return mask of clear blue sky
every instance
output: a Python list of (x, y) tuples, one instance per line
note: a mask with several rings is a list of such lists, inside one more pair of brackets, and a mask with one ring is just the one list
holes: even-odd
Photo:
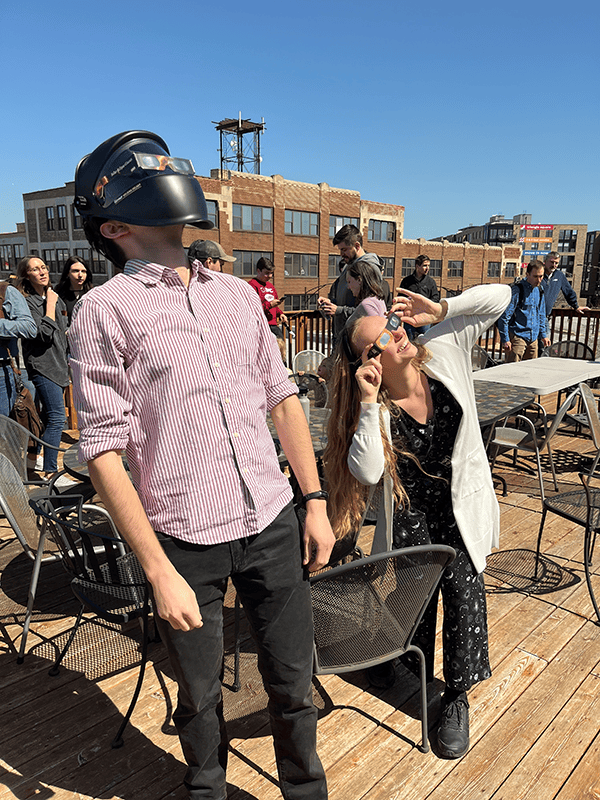
[(398, 0), (303, 0), (297, 3), (184, 0), (171, 4), (132, 0), (104, 0), (100, 3), (2, 0), (2, 51), (3, 167), (0, 177), (0, 231), (12, 231), (23, 218), (22, 193), (60, 186), (72, 178), (77, 161), (110, 135), (133, 127), (155, 131), (167, 141), (173, 155), (191, 158), (200, 176), (218, 166), (218, 135), (210, 121), (238, 116), (267, 123), (262, 142), (263, 174), (357, 190), (366, 199), (405, 205), (405, 236), (430, 238), (486, 221), (493, 214), (532, 213), (534, 222), (587, 223), (590, 229), (600, 229), (599, 150), (599, 1), (509, 0), (499, 3)]

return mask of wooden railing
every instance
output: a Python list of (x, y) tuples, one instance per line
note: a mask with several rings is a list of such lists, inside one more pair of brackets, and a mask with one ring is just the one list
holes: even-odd
[[(288, 364), (291, 368), (293, 356), (304, 349), (318, 350), (329, 356), (331, 349), (331, 321), (325, 318), (317, 311), (286, 311), (290, 326), (285, 331), (285, 339)], [(582, 315), (571, 309), (554, 309), (550, 318), (550, 338), (553, 343), (567, 339), (575, 339), (588, 345), (595, 354), (598, 350), (600, 334), (600, 309), (594, 309)], [(495, 325), (480, 338), (479, 343), (495, 360), (500, 360), (502, 356), (499, 336)]]

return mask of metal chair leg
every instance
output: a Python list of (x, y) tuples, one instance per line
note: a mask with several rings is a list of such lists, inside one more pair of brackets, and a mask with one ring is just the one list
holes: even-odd
[(538, 573), (539, 567), (540, 558), (541, 550), (541, 545), (543, 530), (547, 513), (547, 509), (544, 504), (542, 514), (538, 536), (536, 549), (535, 564), (535, 572), (533, 578), (534, 581), (539, 581), (540, 577)]
[(600, 625), (600, 611), (594, 592), (592, 585), (590, 572), (591, 562), (596, 533), (596, 531), (586, 526), (584, 538), (584, 565), (586, 580), (591, 601), (598, 620), (595, 624)]
[(60, 672), (59, 668), (65, 656), (73, 641), (82, 620), (84, 611), (85, 610), (82, 604), (75, 623), (70, 633), (66, 644), (53, 665), (47, 673), (51, 676), (57, 676)]

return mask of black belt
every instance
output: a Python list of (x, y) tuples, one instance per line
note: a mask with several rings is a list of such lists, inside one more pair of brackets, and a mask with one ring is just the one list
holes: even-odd
[(11, 364), (12, 360), (10, 357), (5, 357), (7, 358), (0, 358), (0, 365), (6, 365)]

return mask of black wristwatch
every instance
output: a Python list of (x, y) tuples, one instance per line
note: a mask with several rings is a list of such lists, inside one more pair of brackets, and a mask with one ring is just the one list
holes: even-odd
[(329, 497), (328, 491), (323, 490), (313, 492), (309, 493), (303, 496), (302, 501), (305, 506), (307, 501), (315, 499), (322, 499), (327, 501)]

